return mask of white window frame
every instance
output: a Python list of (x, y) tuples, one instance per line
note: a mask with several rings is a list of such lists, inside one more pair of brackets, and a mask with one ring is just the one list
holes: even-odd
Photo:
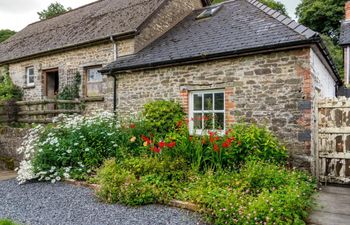
[[(226, 129), (226, 111), (225, 102), (226, 98), (224, 89), (216, 89), (214, 90), (209, 90), (191, 91), (189, 95), (189, 121), (189, 125), (190, 133), (194, 135), (200, 135), (207, 134), (209, 130), (199, 129), (194, 130), (194, 123), (193, 119), (194, 117), (194, 113), (223, 113), (224, 115), (224, 126), (223, 130), (211, 130), (209, 131), (213, 131), (224, 134), (224, 133)], [(194, 98), (192, 97), (197, 94), (201, 94), (202, 96), (202, 106), (204, 109), (204, 94), (213, 94), (213, 110), (203, 110), (205, 109), (198, 111), (199, 110), (194, 110)], [(216, 94), (221, 92), (224, 96), (223, 103), (224, 107), (223, 110), (215, 110), (215, 94)], [(202, 126), (203, 128), (203, 123)]]
[[(35, 73), (34, 66), (30, 66), (25, 68), (26, 74), (26, 85), (29, 86), (35, 86)], [(33, 82), (30, 82), (30, 76), (34, 77), (33, 78)], [(29, 72), (31, 69), (33, 72), (33, 73), (31, 76)]]
[(101, 80), (99, 81), (89, 81), (89, 71), (93, 69), (102, 69), (102, 66), (101, 65), (98, 65), (94, 66), (86, 67), (86, 82), (89, 83), (102, 83), (103, 81), (103, 76), (101, 73)]

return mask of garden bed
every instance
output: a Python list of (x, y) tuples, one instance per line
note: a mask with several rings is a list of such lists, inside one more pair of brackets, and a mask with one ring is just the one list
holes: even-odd
[[(133, 206), (153, 204), (174, 204), (178, 206), (184, 202), (194, 210), (198, 211), (206, 217), (208, 222), (215, 224), (304, 224), (304, 221), (313, 205), (313, 196), (316, 187), (315, 180), (305, 172), (286, 169), (287, 153), (285, 147), (265, 128), (257, 125), (237, 123), (225, 132), (209, 131), (199, 136), (191, 135), (188, 130), (187, 121), (183, 119), (182, 108), (176, 103), (161, 101), (147, 105), (142, 119), (124, 122), (117, 120), (114, 115), (106, 112), (89, 117), (77, 116), (73, 117), (63, 116), (55, 119), (56, 123), (45, 127), (40, 126), (34, 129), (27, 136), (20, 151), (24, 153), (25, 159), (21, 164), (18, 180), (22, 183), (34, 179), (55, 182), (66, 179), (86, 180), (91, 183), (98, 183), (97, 194), (101, 200), (110, 203), (117, 203)], [(209, 118), (200, 118), (205, 125)]]

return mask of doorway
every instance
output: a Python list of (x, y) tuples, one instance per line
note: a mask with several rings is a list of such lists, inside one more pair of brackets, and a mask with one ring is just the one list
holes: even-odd
[(50, 70), (44, 71), (45, 75), (44, 73), (46, 86), (45, 90), (46, 89), (45, 93), (47, 98), (51, 99), (56, 98), (57, 95), (59, 90), (59, 76), (58, 69), (54, 69)]

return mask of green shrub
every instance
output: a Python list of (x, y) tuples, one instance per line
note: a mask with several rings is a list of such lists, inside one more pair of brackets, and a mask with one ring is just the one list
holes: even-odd
[(183, 110), (180, 104), (176, 102), (163, 100), (159, 100), (157, 101), (151, 102), (145, 105), (144, 104), (144, 109), (143, 113), (145, 120), (153, 130), (162, 133), (166, 133), (175, 129), (178, 122), (183, 119), (184, 115), (185, 115)]
[(186, 164), (183, 160), (164, 160), (157, 157), (149, 157), (145, 156), (143, 157), (131, 158), (122, 162), (116, 163), (116, 159), (107, 160), (97, 174), (97, 179), (101, 186), (102, 187), (98, 194), (101, 198), (110, 203), (120, 203), (132, 206), (150, 204), (158, 202), (166, 202), (173, 198), (179, 185), (187, 181), (189, 172), (188, 172)]
[[(74, 100), (80, 98), (80, 96), (79, 91), (80, 93), (81, 76), (79, 72), (77, 72), (74, 78), (74, 81), (70, 84), (66, 84), (68, 85), (64, 86), (60, 93), (58, 94), (57, 98), (60, 100)], [(75, 105), (69, 104), (59, 104), (59, 108), (64, 109), (74, 109), (75, 107)]]
[(0, 84), (0, 102), (8, 101), (10, 100), (14, 100), (18, 101), (22, 100), (23, 94), (23, 92), (21, 88), (13, 84), (13, 83), (8, 72), (8, 68), (6, 68), (4, 74), (2, 74)]
[(17, 224), (10, 220), (6, 219), (0, 219), (0, 225), (17, 225)]
[(287, 157), (287, 153), (286, 149), (278, 140), (267, 128), (258, 126), (253, 124), (236, 124), (224, 134), (222, 135), (216, 132), (208, 132), (210, 135), (195, 136), (191, 136), (185, 123), (183, 123), (184, 125), (177, 131), (168, 134), (165, 140), (169, 142), (172, 140), (176, 142), (176, 146), (171, 149), (165, 149), (163, 153), (169, 155), (174, 158), (179, 157), (183, 157), (191, 164), (192, 168), (198, 171), (225, 169), (237, 169), (246, 161), (252, 159), (262, 160), (278, 164), (286, 162)]
[(196, 203), (200, 205), (210, 221), (217, 224), (305, 224), (304, 220), (307, 218), (308, 212), (313, 205), (312, 195), (315, 191), (316, 185), (314, 180), (303, 172), (291, 171), (279, 166), (264, 162), (254, 161), (249, 161), (242, 169), (240, 173), (234, 172), (222, 172), (214, 174), (206, 173), (186, 188), (177, 196), (179, 199)]

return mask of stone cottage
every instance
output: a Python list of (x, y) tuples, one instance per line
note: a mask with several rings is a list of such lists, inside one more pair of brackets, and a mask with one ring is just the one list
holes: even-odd
[[(192, 0), (101, 0), (51, 19), (32, 24), (4, 43), (0, 45), (0, 66), (8, 66), (11, 76), (15, 83), (25, 88), (25, 99), (32, 99), (54, 97), (55, 93), (72, 80), (77, 70), (83, 75), (82, 95), (86, 97), (99, 96), (102, 100), (99, 107), (114, 111), (122, 116), (129, 116), (141, 111), (146, 102), (157, 99), (173, 99), (181, 102), (190, 119), (190, 131), (197, 134), (207, 129), (225, 129), (236, 121), (243, 119), (267, 125), (280, 138), (287, 144), (294, 159), (295, 166), (313, 168), (314, 164), (312, 135), (314, 101), (317, 96), (328, 97), (336, 96), (337, 89), (341, 82), (336, 68), (322, 40), (318, 34), (254, 0), (234, 0), (211, 6), (210, 1)], [(211, 118), (209, 123), (199, 119), (204, 117)]]

